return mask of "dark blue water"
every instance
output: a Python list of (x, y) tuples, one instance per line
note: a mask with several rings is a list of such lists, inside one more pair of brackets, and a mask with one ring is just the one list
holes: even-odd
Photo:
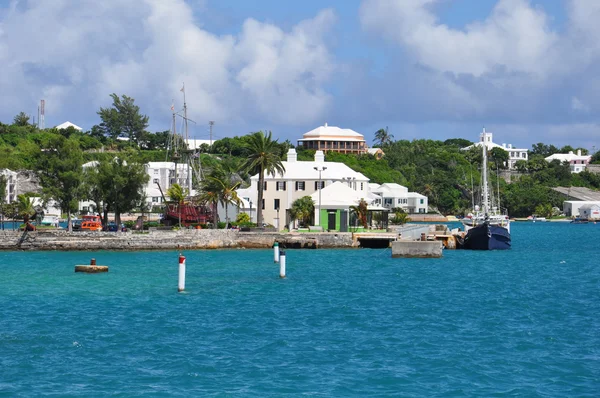
[[(442, 259), (391, 259), (389, 250), (289, 250), (287, 257), (288, 279), (280, 280), (270, 250), (186, 251), (188, 268), (186, 294), (177, 294), (177, 252), (112, 253), (0, 252), (0, 396), (56, 396), (201, 396), (212, 395), (271, 396), (307, 394), (325, 396), (491, 396), (592, 397), (600, 394), (600, 267), (597, 254), (600, 226), (548, 223), (514, 224), (512, 250), (501, 252), (446, 251)], [(110, 268), (109, 274), (74, 274), (74, 264), (88, 264), (91, 257)]]

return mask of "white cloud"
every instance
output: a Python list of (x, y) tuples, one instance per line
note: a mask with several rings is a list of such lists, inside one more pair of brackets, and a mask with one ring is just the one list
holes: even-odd
[(434, 6), (442, 0), (364, 0), (360, 11), (361, 23), (365, 29), (379, 34), (407, 48), (413, 55), (416, 61), (426, 66), (442, 72), (467, 73), (479, 76), (500, 67), (512, 71), (544, 74), (556, 59), (557, 35), (549, 29), (547, 18), (544, 12), (531, 6), (527, 0), (499, 0), (492, 12), (484, 21), (471, 23), (460, 30), (450, 28), (438, 20), (434, 12)]
[[(323, 10), (312, 19), (300, 22), (289, 31), (252, 19), (246, 20), (239, 35), (215, 35), (197, 25), (191, 6), (183, 0), (140, 0), (123, 2), (119, 0), (57, 0), (52, 2), (44, 1), (14, 2), (0, 16), (0, 62), (3, 66), (0, 76), (0, 120), (7, 122), (20, 110), (33, 110), (41, 98), (46, 99), (48, 114), (75, 121), (84, 117), (90, 125), (99, 122), (95, 113), (99, 107), (109, 105), (109, 93), (125, 94), (134, 97), (144, 113), (167, 120), (172, 99), (180, 106), (179, 90), (185, 81), (190, 117), (201, 123), (215, 119), (221, 124), (246, 123), (251, 120), (264, 125), (273, 123), (294, 124), (320, 120), (331, 104), (331, 97), (322, 87), (330, 80), (337, 63), (324, 42), (330, 26), (335, 23), (335, 16), (332, 10)], [(204, 1), (196, 2), (196, 12), (202, 12)], [(56, 118), (56, 125), (64, 120)]]

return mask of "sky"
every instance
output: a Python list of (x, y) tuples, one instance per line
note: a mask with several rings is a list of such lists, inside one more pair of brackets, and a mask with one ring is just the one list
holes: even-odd
[(396, 140), (465, 138), (475, 142), (483, 127), (494, 133), (494, 141), (526, 149), (539, 142), (593, 149), (600, 148), (599, 132), (600, 84), (600, 0), (307, 0), (296, 2), (273, 0), (0, 0), (0, 122), (9, 123), (21, 111), (36, 116), (40, 98), (46, 101), (46, 128), (70, 121), (88, 130), (100, 121), (97, 111), (112, 104), (111, 93), (133, 97), (140, 110), (150, 118), (150, 132), (171, 129), (171, 105), (182, 110), (184, 85), (192, 138), (208, 139), (208, 121), (214, 121), (213, 138), (240, 136), (254, 131), (270, 130), (277, 139), (296, 142), (304, 133), (326, 123), (360, 132), (371, 145), (375, 130), (386, 127)]

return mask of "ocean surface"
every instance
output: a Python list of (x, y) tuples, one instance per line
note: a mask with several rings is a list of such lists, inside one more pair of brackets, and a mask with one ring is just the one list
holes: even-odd
[[(499, 252), (445, 251), (442, 259), (392, 259), (390, 250), (287, 250), (287, 278), (281, 280), (271, 250), (187, 251), (186, 293), (177, 293), (178, 252), (0, 252), (0, 396), (278, 396), (282, 395), (444, 397), (467, 396), (596, 397), (600, 395), (600, 224), (512, 223), (513, 249)], [(75, 264), (89, 264), (91, 257), (110, 268), (109, 274), (74, 274)]]

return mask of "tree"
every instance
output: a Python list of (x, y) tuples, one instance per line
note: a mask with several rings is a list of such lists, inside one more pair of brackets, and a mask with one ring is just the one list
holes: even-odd
[(177, 204), (182, 204), (187, 196), (188, 194), (187, 190), (181, 187), (179, 184), (175, 183), (167, 190), (167, 194), (170, 198), (173, 201), (179, 203)]
[(18, 126), (28, 126), (29, 124), (30, 116), (28, 115), (24, 112), (21, 112), (15, 116), (13, 120), (14, 124)]
[(47, 198), (54, 199), (58, 204), (63, 212), (66, 212), (68, 216), (68, 229), (72, 232), (71, 217), (72, 212), (77, 211), (78, 200), (83, 198), (84, 191), (82, 183), (83, 179), (83, 172), (82, 168), (83, 160), (83, 154), (75, 137), (67, 139), (60, 135), (54, 135), (44, 145), (44, 149), (36, 154), (35, 164), (35, 169), (41, 185), (43, 195)]
[(246, 145), (245, 143), (246, 158), (242, 166), (243, 169), (253, 173), (258, 173), (258, 202), (256, 206), (257, 210), (257, 222), (258, 226), (262, 226), (263, 221), (262, 208), (265, 174), (275, 176), (276, 173), (284, 174), (285, 169), (279, 156), (279, 150), (277, 140), (273, 140), (271, 131), (266, 135), (261, 131), (249, 135)]
[(401, 209), (397, 209), (394, 214), (394, 218), (392, 220), (393, 223), (401, 225), (408, 223), (410, 220), (410, 218), (406, 212), (405, 212)]
[(18, 210), (19, 216), (25, 221), (23, 222), (28, 222), (31, 218), (35, 216), (36, 211), (33, 204), (33, 200), (28, 196), (23, 194), (17, 195)]
[(0, 229), (4, 230), (4, 204), (6, 196), (7, 180), (6, 176), (2, 174), (0, 174)]
[(298, 199), (293, 202), (290, 209), (290, 215), (293, 220), (299, 220), (304, 226), (309, 225), (312, 221), (314, 214), (315, 210), (315, 206), (314, 202), (310, 196), (305, 196)]
[(493, 147), (489, 153), (490, 161), (494, 163), (496, 169), (504, 169), (508, 168), (509, 157), (509, 153), (504, 149), (497, 147)]
[(125, 95), (120, 98), (114, 93), (110, 95), (113, 100), (113, 104), (111, 108), (101, 108), (97, 113), (102, 120), (100, 127), (104, 133), (114, 139), (121, 136), (125, 136), (129, 138), (130, 143), (139, 144), (139, 140), (148, 126), (149, 117), (140, 113), (139, 107), (134, 104), (134, 99)]
[(199, 187), (199, 193), (195, 199), (202, 204), (210, 206), (213, 216), (213, 221), (212, 225), (213, 229), (217, 229), (218, 217), (217, 206), (220, 200), (220, 186), (213, 179), (207, 178), (202, 180)]
[(374, 141), (379, 144), (380, 147), (383, 147), (387, 145), (392, 143), (394, 136), (388, 132), (388, 128), (387, 125), (385, 129), (380, 129), (376, 131), (374, 137)]
[(350, 206), (351, 213), (352, 212), (353, 212), (361, 223), (364, 229), (368, 228), (367, 218), (368, 210), (368, 206), (367, 202), (363, 199), (361, 198), (357, 206)]

